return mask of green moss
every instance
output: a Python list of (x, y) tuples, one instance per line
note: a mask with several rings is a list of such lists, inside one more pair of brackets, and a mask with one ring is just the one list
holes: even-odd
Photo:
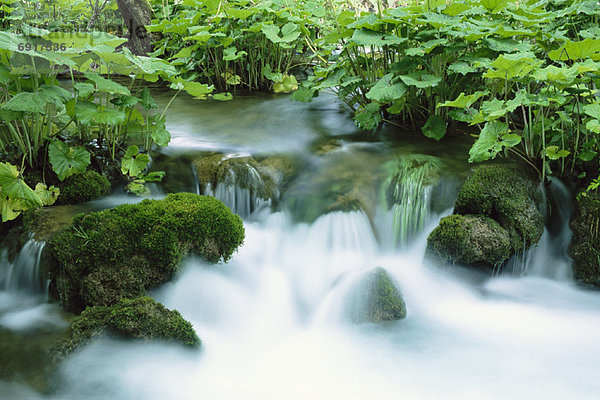
[(515, 165), (489, 164), (476, 166), (460, 190), (455, 206), (454, 213), (459, 214), (473, 214), (485, 216), (495, 220), (509, 232), (511, 245), (513, 252), (520, 251), (538, 242), (543, 232), (543, 219), (537, 208), (536, 204), (540, 199), (541, 195), (537, 185), (537, 177), (530, 174), (523, 168)]
[(86, 306), (110, 305), (125, 297), (131, 298), (170, 279), (177, 270), (182, 257), (188, 254), (199, 255), (211, 262), (227, 261), (244, 239), (244, 229), (241, 219), (215, 198), (187, 193), (170, 194), (163, 200), (145, 200), (137, 204), (125, 204), (109, 210), (75, 216), (70, 226), (54, 236), (50, 242), (57, 264), (52, 272), (53, 290), (68, 310), (79, 311)]
[(173, 341), (188, 347), (195, 348), (199, 347), (201, 343), (194, 330), (192, 325), (181, 316), (177, 311), (169, 310), (149, 297), (139, 297), (134, 299), (123, 299), (111, 307), (103, 306), (88, 307), (77, 317), (73, 321), (66, 339), (54, 346), (53, 351), (54, 357), (59, 359), (67, 355), (82, 345), (86, 344), (90, 339), (108, 334), (128, 338), (158, 341)]
[(589, 193), (584, 196), (580, 196), (577, 202), (575, 212), (570, 221), (570, 227), (574, 233), (568, 251), (569, 255), (573, 258), (574, 262), (573, 269), (575, 278), (583, 282), (600, 285), (600, 197), (595, 193)]
[(508, 232), (495, 221), (486, 217), (467, 215), (455, 215), (442, 218), (439, 225), (430, 234), (427, 241), (427, 254), (444, 262), (468, 264), (482, 264), (492, 267), (508, 259), (511, 253), (510, 241)]
[(94, 171), (85, 171), (85, 172), (69, 176), (65, 181), (60, 184), (60, 195), (57, 201), (58, 204), (74, 204), (81, 203), (100, 198), (109, 194), (110, 188), (110, 183), (107, 178)]
[(377, 323), (384, 321), (400, 320), (406, 317), (406, 306), (401, 294), (392, 281), (385, 269), (378, 267), (366, 275), (358, 297), (354, 298), (351, 304), (351, 317), (354, 323), (371, 322)]

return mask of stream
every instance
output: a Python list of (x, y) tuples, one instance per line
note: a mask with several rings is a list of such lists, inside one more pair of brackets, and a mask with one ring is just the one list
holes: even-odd
[[(447, 137), (440, 143), (424, 139), (420, 133), (398, 133), (395, 127), (374, 136), (358, 132), (333, 96), (321, 95), (309, 104), (292, 102), (284, 96), (241, 97), (228, 102), (202, 102), (179, 96), (166, 114), (173, 142), (155, 158), (155, 168), (167, 171), (165, 186), (178, 191), (198, 191), (190, 161), (210, 151), (259, 157), (283, 156), (294, 161), (296, 170), (274, 211), (239, 191), (214, 193), (243, 216), (247, 239), (229, 263), (213, 266), (193, 257), (185, 261), (175, 280), (156, 289), (151, 295), (170, 309), (176, 309), (193, 325), (203, 344), (198, 353), (173, 345), (105, 339), (96, 340), (51, 371), (40, 360), (44, 347), (63, 334), (68, 324), (58, 305), (46, 302), (47, 282), (41, 282), (38, 273), (42, 244), (31, 239), (12, 262), (3, 251), (0, 255), (0, 362), (0, 399), (68, 400), (91, 399), (149, 400), (180, 399), (348, 399), (476, 399), (597, 399), (600, 388), (600, 293), (579, 287), (572, 280), (566, 249), (570, 238), (568, 191), (559, 181), (553, 181), (548, 190), (552, 213), (540, 243), (533, 250), (513, 258), (500, 273), (455, 267), (431, 266), (424, 258), (427, 236), (442, 216), (451, 214), (457, 187), (468, 171), (469, 137)], [(378, 324), (351, 322), (347, 304), (361, 292), (361, 279), (375, 267), (384, 267), (402, 293), (407, 306), (406, 319)], [(379, 190), (385, 178), (384, 163), (415, 154), (435, 156), (444, 164), (437, 182), (422, 195), (390, 210)], [(334, 211), (307, 218), (337, 198), (326, 189), (341, 182), (351, 185), (351, 191), (371, 201), (370, 210)], [(91, 210), (131, 201), (130, 196), (116, 195), (85, 205)], [(169, 100), (166, 93), (156, 99), (163, 104)], [(395, 223), (395, 215), (402, 215), (402, 224)]]

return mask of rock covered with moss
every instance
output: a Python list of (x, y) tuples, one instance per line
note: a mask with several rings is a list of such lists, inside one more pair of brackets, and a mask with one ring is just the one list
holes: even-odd
[(85, 172), (72, 175), (65, 179), (66, 180), (59, 185), (61, 192), (56, 204), (77, 204), (100, 198), (109, 194), (111, 185), (107, 178), (94, 171), (85, 171)]
[(594, 193), (588, 193), (577, 200), (575, 211), (570, 221), (570, 227), (573, 232), (573, 236), (568, 251), (569, 256), (574, 259), (573, 268), (575, 278), (583, 282), (593, 284), (600, 286), (600, 196)]
[(499, 223), (489, 218), (471, 215), (455, 215), (443, 217), (438, 226), (432, 232), (428, 238), (428, 251), (430, 256), (434, 255), (443, 262), (456, 262), (464, 264), (484, 264), (492, 267), (509, 258), (511, 251), (510, 240), (508, 231), (501, 227)]
[(380, 267), (377, 267), (365, 275), (359, 286), (356, 294), (353, 298), (350, 305), (350, 315), (353, 322), (357, 323), (370, 322), (376, 323), (387, 321), (399, 320), (406, 317), (406, 306), (401, 293), (395, 285), (386, 270)]
[[(454, 214), (461, 215), (444, 219), (428, 238), (428, 253), (450, 262), (458, 262), (467, 264), (478, 263), (493, 266), (502, 262), (514, 254), (530, 247), (539, 241), (544, 229), (543, 218), (537, 206), (541, 198), (537, 177), (529, 173), (522, 167), (516, 165), (494, 164), (476, 166), (459, 191), (455, 205)], [(507, 237), (509, 243), (508, 252), (506, 245)], [(486, 244), (489, 239), (492, 243)]]
[(197, 348), (201, 343), (190, 322), (186, 321), (177, 311), (168, 309), (150, 297), (140, 297), (133, 299), (122, 299), (117, 303), (111, 306), (96, 306), (87, 308), (73, 320), (68, 333), (68, 337), (54, 346), (52, 352), (55, 359), (61, 359), (92, 339), (109, 335), (118, 337), (158, 341), (175, 342), (191, 348)]
[(187, 193), (170, 194), (164, 200), (145, 200), (136, 204), (124, 204), (111, 209), (75, 217), (71, 225), (54, 236), (49, 243), (56, 263), (51, 272), (52, 278), (51, 290), (61, 301), (66, 309), (79, 312), (87, 306), (112, 305), (124, 298), (131, 298), (143, 295), (145, 291), (169, 280), (174, 275), (182, 258), (188, 254), (201, 256), (210, 262), (227, 261), (244, 239), (244, 229), (241, 219), (215, 198)]

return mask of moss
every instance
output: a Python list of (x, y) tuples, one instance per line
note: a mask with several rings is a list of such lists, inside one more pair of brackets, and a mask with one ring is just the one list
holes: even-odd
[(100, 198), (109, 194), (110, 188), (110, 183), (107, 178), (94, 171), (85, 171), (85, 172), (69, 176), (65, 181), (60, 184), (60, 196), (58, 197), (57, 204), (74, 204), (81, 203)]
[(169, 310), (149, 297), (140, 297), (133, 299), (123, 299), (112, 306), (98, 306), (86, 308), (81, 315), (75, 318), (72, 323), (67, 338), (55, 345), (52, 352), (55, 359), (60, 359), (96, 337), (100, 337), (108, 334), (121, 337), (157, 341), (173, 341), (188, 347), (195, 348), (199, 347), (201, 343), (190, 322), (186, 321), (177, 311)]
[(430, 234), (427, 241), (427, 255), (439, 259), (444, 262), (468, 264), (481, 264), (492, 267), (508, 259), (511, 253), (509, 234), (499, 223), (487, 217), (468, 215), (455, 215), (442, 218), (439, 225)]
[(537, 184), (537, 177), (528, 173), (523, 168), (516, 165), (489, 164), (476, 167), (461, 188), (455, 205), (454, 214), (473, 214), (485, 216), (495, 220), (505, 229), (509, 232), (511, 245), (513, 252), (520, 251), (538, 242), (543, 232), (543, 218), (536, 207), (541, 197)]
[(163, 200), (145, 200), (137, 204), (125, 204), (109, 210), (75, 216), (71, 225), (54, 236), (49, 242), (58, 266), (51, 271), (53, 283), (51, 287), (54, 294), (61, 299), (66, 308), (78, 312), (86, 306), (111, 305), (123, 298), (132, 298), (170, 279), (177, 270), (182, 257), (188, 254), (199, 255), (211, 262), (227, 261), (244, 239), (244, 229), (241, 219), (215, 198), (187, 193), (170, 194)]
[(570, 223), (570, 227), (574, 233), (568, 250), (569, 256), (574, 259), (573, 270), (575, 278), (583, 282), (598, 285), (600, 286), (600, 196), (595, 193), (590, 193), (584, 196), (580, 196), (577, 202), (575, 212), (572, 217)]
[(378, 267), (368, 273), (361, 285), (359, 296), (355, 297), (352, 302), (350, 307), (351, 317), (354, 323), (371, 322), (377, 323), (384, 321), (400, 320), (406, 317), (406, 306), (401, 294), (392, 281), (386, 270), (380, 267)]

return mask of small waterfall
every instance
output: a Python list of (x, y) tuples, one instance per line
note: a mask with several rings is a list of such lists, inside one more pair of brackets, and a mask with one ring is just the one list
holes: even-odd
[[(269, 187), (257, 169), (248, 162), (236, 164), (234, 167), (229, 167), (224, 174), (219, 182), (214, 185), (210, 182), (203, 187), (197, 186), (197, 193), (212, 196), (220, 200), (234, 212), (244, 218), (249, 216), (254, 213), (264, 210), (270, 209), (272, 202), (272, 198), (278, 198), (279, 194), (274, 184), (271, 190), (275, 193), (269, 193)], [(238, 157), (234, 155), (230, 155), (222, 159), (222, 161)]]
[(0, 290), (8, 292), (26, 292), (33, 295), (48, 296), (48, 281), (42, 278), (40, 268), (41, 254), (46, 242), (36, 241), (31, 235), (29, 239), (12, 262), (9, 261), (5, 250), (0, 256)]
[(572, 278), (572, 260), (567, 254), (567, 249), (573, 235), (569, 227), (569, 222), (573, 209), (571, 194), (566, 186), (559, 179), (551, 178), (545, 193), (549, 207), (546, 217), (546, 226), (539, 242), (527, 250), (512, 257), (505, 267), (505, 271), (517, 276), (526, 275), (543, 277), (558, 280), (568, 280)]
[[(399, 246), (403, 248), (421, 232), (431, 217), (432, 201), (436, 186), (444, 189), (448, 186), (436, 178), (442, 164), (436, 157), (422, 155), (413, 155), (401, 159), (387, 165), (390, 172), (389, 177), (384, 183), (383, 187), (389, 211), (384, 218), (391, 218), (391, 229), (393, 233), (393, 246)], [(439, 195), (444, 193), (436, 193)]]

